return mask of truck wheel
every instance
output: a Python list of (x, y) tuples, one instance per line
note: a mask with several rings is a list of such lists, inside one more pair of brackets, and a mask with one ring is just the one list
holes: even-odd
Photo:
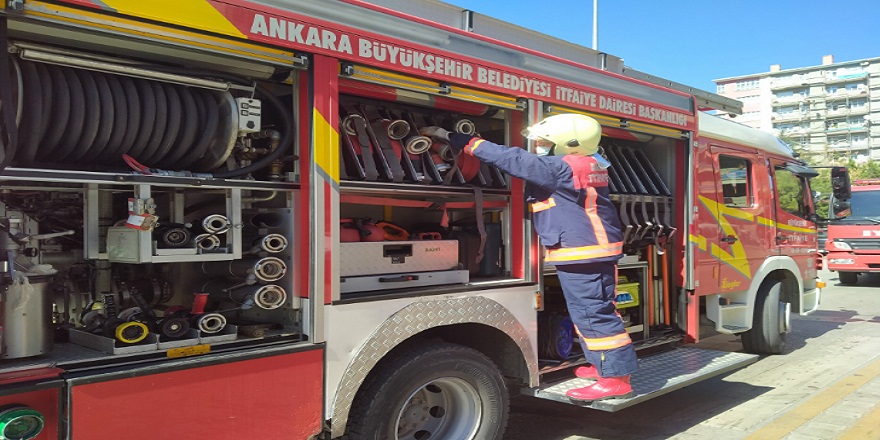
[(384, 440), (469, 439), (490, 440), (501, 439), (507, 424), (509, 406), (507, 389), (500, 372), (493, 362), (481, 353), (466, 347), (445, 343), (431, 343), (408, 351), (386, 363), (380, 365), (358, 393), (349, 415), (346, 440)]
[(769, 281), (760, 288), (757, 295), (752, 328), (741, 335), (745, 352), (760, 354), (780, 354), (784, 351), (787, 317), (787, 310), (786, 303), (780, 300), (782, 283), (774, 280)]
[(855, 272), (839, 272), (839, 280), (841, 284), (848, 285), (853, 285), (857, 284), (858, 278), (859, 273)]

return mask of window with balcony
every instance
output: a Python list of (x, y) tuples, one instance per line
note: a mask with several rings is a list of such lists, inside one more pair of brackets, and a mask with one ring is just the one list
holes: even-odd
[(845, 85), (845, 90), (847, 94), (856, 94), (866, 92), (867, 90), (866, 84), (862, 83), (851, 83)]
[(828, 136), (828, 140), (827, 140), (829, 147), (836, 148), (845, 148), (849, 146), (849, 140), (847, 136), (844, 135), (840, 136)]
[(853, 129), (858, 129), (866, 127), (866, 119), (862, 116), (851, 116), (846, 119), (848, 126)]
[(772, 80), (772, 85), (776, 87), (788, 87), (805, 83), (807, 78), (801, 74), (795, 74), (791, 75), (776, 77)]
[(865, 71), (862, 67), (858, 66), (856, 67), (846, 67), (840, 68), (832, 72), (834, 78), (838, 79), (842, 79), (857, 78), (866, 75)]
[(830, 115), (837, 114), (842, 114), (847, 112), (849, 106), (844, 102), (840, 102), (838, 103), (829, 103), (826, 107)]
[(809, 123), (805, 122), (801, 123), (793, 122), (788, 122), (784, 123), (774, 124), (773, 128), (777, 129), (781, 135), (794, 135), (805, 134), (809, 132)]
[(847, 128), (847, 123), (845, 119), (835, 119), (826, 121), (826, 130), (829, 131), (841, 130)]
[(783, 102), (800, 101), (809, 96), (809, 91), (806, 89), (798, 89), (794, 90), (779, 91), (775, 93), (774, 100), (779, 102)]
[(751, 80), (741, 81), (737, 82), (735, 89), (738, 91), (751, 90), (759, 88), (759, 84), (760, 84), (759, 80), (755, 79), (756, 80)]
[(862, 66), (853, 66), (849, 67), (844, 67), (833, 70), (823, 71), (825, 81), (831, 82), (836, 81), (843, 81), (861, 78), (867, 76), (867, 73)]

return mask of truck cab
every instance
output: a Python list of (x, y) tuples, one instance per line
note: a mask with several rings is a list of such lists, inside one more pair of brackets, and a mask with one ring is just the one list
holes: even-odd
[(781, 353), (784, 349), (784, 336), (789, 330), (788, 314), (795, 312), (805, 314), (817, 309), (820, 291), (816, 272), (817, 252), (815, 210), (808, 181), (818, 173), (797, 160), (789, 147), (770, 135), (738, 124), (706, 116), (701, 119), (701, 130), (696, 149), (696, 171), (694, 227), (690, 235), (695, 263), (694, 291), (703, 302), (707, 316), (715, 325), (714, 330), (720, 333), (742, 334), (745, 351), (760, 353)]
[(832, 197), (829, 207), (830, 220), (827, 229), (826, 258), (828, 270), (838, 272), (840, 284), (855, 285), (860, 274), (865, 273), (880, 272), (880, 179), (854, 181), (849, 194), (836, 192)]

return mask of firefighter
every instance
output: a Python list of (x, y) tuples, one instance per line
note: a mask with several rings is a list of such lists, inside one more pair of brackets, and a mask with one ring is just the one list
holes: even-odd
[(425, 127), (420, 130), (423, 135), (447, 142), (454, 151), (475, 157), (527, 182), (526, 196), (533, 212), (533, 222), (546, 250), (544, 262), (555, 265), (571, 317), (589, 365), (579, 367), (574, 371), (577, 377), (597, 380), (590, 386), (568, 390), (567, 395), (571, 400), (592, 401), (632, 396), (630, 377), (638, 368), (635, 350), (614, 303), (616, 288), (616, 263), (622, 255), (622, 233), (617, 211), (610, 200), (607, 168), (611, 164), (597, 152), (602, 128), (595, 119), (580, 114), (562, 114), (549, 117), (530, 127), (522, 133), (535, 142), (537, 155), (522, 149), (498, 145), (474, 136), (451, 132), (439, 127)]

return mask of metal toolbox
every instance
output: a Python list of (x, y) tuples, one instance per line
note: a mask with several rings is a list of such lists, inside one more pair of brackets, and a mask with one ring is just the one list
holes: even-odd
[(469, 274), (467, 270), (445, 270), (447, 271), (413, 272), (383, 275), (358, 276), (342, 278), (339, 291), (343, 294), (355, 292), (364, 292), (382, 290), (401, 289), (425, 286), (457, 284), (465, 284), (469, 282)]
[(423, 240), (421, 241), (393, 241), (340, 243), (340, 276), (345, 277), (420, 272), (455, 270), (459, 268), (457, 240)]

